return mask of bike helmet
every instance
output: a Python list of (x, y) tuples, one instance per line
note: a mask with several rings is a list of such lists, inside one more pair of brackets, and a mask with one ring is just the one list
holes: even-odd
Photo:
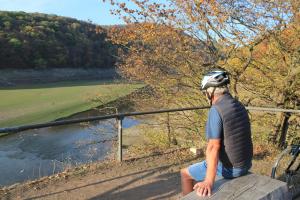
[(227, 72), (226, 71), (218, 70), (213, 70), (215, 71), (211, 71), (204, 75), (203, 79), (201, 83), (201, 90), (205, 90), (210, 87), (221, 87), (226, 85), (230, 83), (229, 76)]

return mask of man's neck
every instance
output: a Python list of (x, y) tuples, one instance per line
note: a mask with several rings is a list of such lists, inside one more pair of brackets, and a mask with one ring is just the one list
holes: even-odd
[(212, 105), (214, 105), (217, 101), (217, 100), (223, 96), (223, 94), (219, 95), (214, 95), (212, 98)]

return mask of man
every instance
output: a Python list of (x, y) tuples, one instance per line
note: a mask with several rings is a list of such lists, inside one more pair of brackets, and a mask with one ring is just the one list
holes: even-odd
[[(253, 147), (251, 137), (251, 132), (249, 118), (246, 110), (244, 106), (230, 95), (227, 85), (229, 84), (229, 77), (226, 71), (216, 70), (206, 74), (203, 79), (201, 85), (201, 89), (204, 91), (212, 106), (209, 112), (208, 119), (206, 126), (206, 137), (208, 141), (206, 152), (206, 160), (192, 165), (186, 168), (181, 170), (182, 193), (185, 195), (196, 189), (198, 196), (210, 196), (216, 176), (222, 176), (229, 179), (241, 176), (247, 174), (252, 165)], [(194, 181), (198, 182), (194, 186)]]

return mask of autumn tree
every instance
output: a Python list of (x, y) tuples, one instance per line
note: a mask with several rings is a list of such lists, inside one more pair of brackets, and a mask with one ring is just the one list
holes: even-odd
[[(300, 109), (300, 54), (299, 49), (300, 45), (299, 30), (299, 19), (296, 19), (282, 30), (275, 31), (263, 40), (253, 51), (252, 59), (248, 69), (244, 71), (239, 83), (241, 90), (250, 92), (247, 98), (250, 103), (257, 105), (270, 105), (281, 108)], [(270, 139), (281, 146), (283, 146), (286, 140), (288, 124), (296, 126), (298, 121), (297, 116), (286, 113), (278, 113)]]
[[(113, 29), (110, 35), (113, 42), (121, 46), (119, 65), (121, 71), (126, 77), (141, 80), (153, 87), (158, 97), (158, 105), (163, 106), (182, 106), (205, 105), (204, 97), (199, 91), (199, 82), (204, 71), (210, 68), (224, 68), (231, 73), (232, 81), (231, 88), (234, 95), (246, 104), (265, 106), (276, 106), (287, 108), (299, 109), (299, 1), (295, 0), (282, 1), (240, 0), (235, 1), (215, 0), (200, 0), (186, 1), (182, 0), (157, 2), (149, 0), (116, 1), (112, 0), (109, 2), (116, 7), (111, 12), (121, 17), (129, 24), (125, 28)], [(278, 121), (274, 126), (273, 141), (282, 144), (285, 140), (284, 123), (290, 119), (288, 115), (278, 114)], [(187, 115), (191, 122), (186, 127), (196, 124), (197, 120)]]
[[(147, 109), (147, 105), (151, 104), (149, 109), (156, 109), (197, 105), (206, 103), (203, 99), (199, 98), (199, 83), (202, 70), (200, 63), (208, 62), (208, 58), (203, 57), (204, 53), (197, 40), (193, 40), (181, 30), (175, 30), (170, 26), (159, 25), (151, 23), (143, 23), (139, 24), (134, 24), (123, 27), (116, 26), (115, 28), (110, 29), (109, 35), (114, 43), (120, 46), (120, 51), (119, 56), (126, 59), (119, 60), (119, 68), (122, 74), (127, 78), (135, 80), (141, 80), (151, 87), (151, 95), (146, 94), (135, 103), (142, 109)], [(175, 131), (170, 131), (170, 125), (179, 127), (182, 123), (182, 118), (187, 119), (186, 122), (190, 128), (190, 132), (199, 133), (199, 122), (204, 120), (204, 116), (191, 118), (189, 112), (180, 113), (180, 121), (177, 114), (164, 115), (158, 119), (166, 129), (168, 133)], [(175, 140), (176, 136), (172, 135), (169, 140)], [(197, 79), (194, 77), (200, 77)]]

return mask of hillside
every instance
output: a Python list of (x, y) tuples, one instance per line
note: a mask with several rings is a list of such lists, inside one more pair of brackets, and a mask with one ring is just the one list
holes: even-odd
[(99, 26), (86, 22), (59, 16), (36, 13), (12, 12), (0, 11), (0, 69), (30, 69), (34, 68), (38, 69), (70, 67), (75, 68), (107, 68), (113, 66), (114, 62), (113, 53), (115, 49), (112, 44), (106, 41), (106, 30)]

